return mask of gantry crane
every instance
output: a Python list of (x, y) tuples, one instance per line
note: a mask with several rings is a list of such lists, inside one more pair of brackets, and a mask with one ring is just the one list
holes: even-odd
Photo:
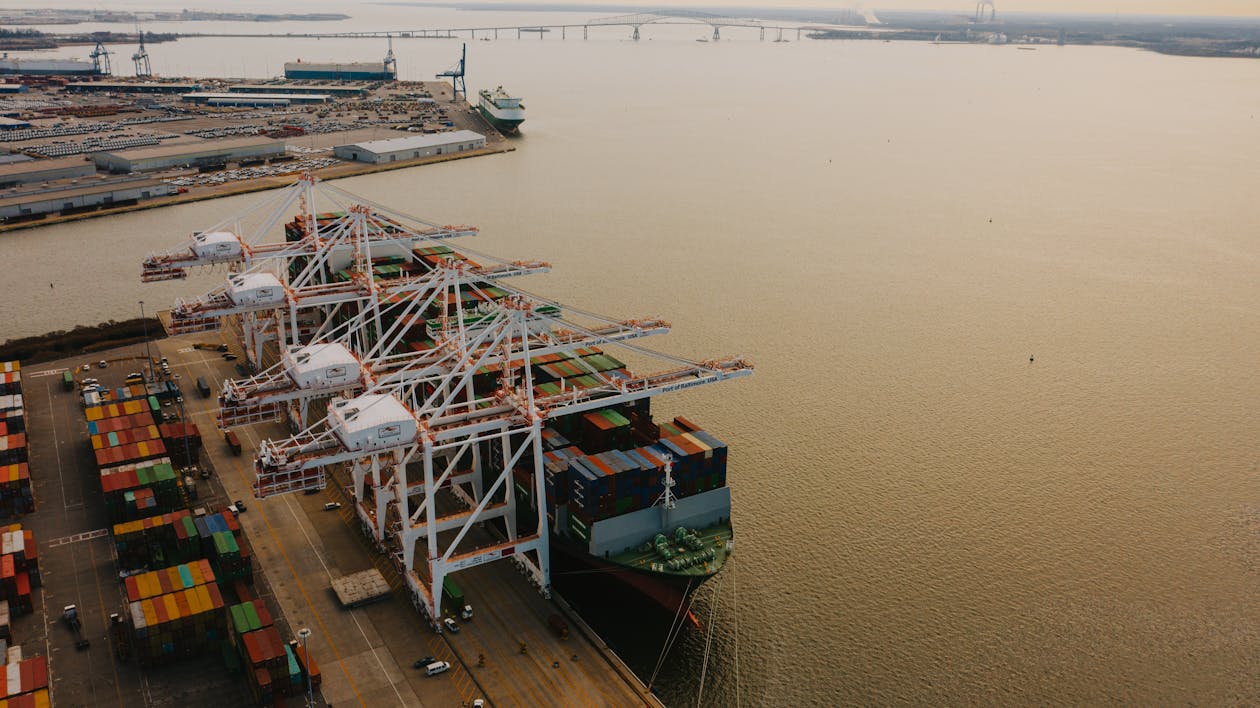
[[(289, 405), (290, 422), (298, 429), (308, 426), (308, 405), (312, 400), (376, 385), (385, 385), (444, 374), (458, 367), (459, 361), (451, 361), (454, 346), (451, 334), (440, 327), (429, 327), (421, 315), (437, 306), (446, 311), (445, 303), (462, 302), (465, 294), (473, 294), (481, 305), (472, 313), (459, 312), (466, 332), (480, 328), (503, 308), (494, 299), (476, 270), (451, 259), (434, 271), (434, 276), (421, 287), (407, 290), (407, 297), (381, 298), (358, 315), (326, 331), (315, 332), (310, 344), (289, 346), (279, 363), (251, 378), (225, 381), (220, 398), (219, 425), (224, 428), (279, 419)], [(618, 320), (578, 311), (498, 283), (497, 288), (534, 303), (529, 345), (536, 356), (593, 346), (609, 340), (621, 341), (669, 332), (669, 323), (653, 318)], [(400, 347), (408, 335), (422, 334), (433, 338), (433, 346), (417, 350)], [(591, 322), (579, 323), (561, 315), (565, 308)], [(383, 330), (374, 326), (388, 320)], [(370, 331), (373, 337), (365, 340), (362, 335)], [(502, 364), (495, 358), (487, 366)], [(421, 326), (428, 331), (415, 332)]]
[[(305, 178), (280, 198), (281, 208), (265, 214), (256, 230), (240, 216), (213, 226), (181, 249), (149, 257), (144, 268), (149, 281), (179, 276), (186, 268), (227, 263), (232, 272), (225, 286), (197, 300), (178, 304), (171, 316), (174, 330), (209, 328), (237, 320), (253, 361), (263, 363), (262, 340), (269, 335), (277, 344), (276, 363), (252, 378), (225, 382), (220, 415), (225, 426), (276, 418), (287, 409), (294, 436), (262, 442), (255, 465), (255, 495), (261, 497), (322, 488), (331, 465), (348, 467), (355, 512), (369, 537), (397, 564), (417, 606), (441, 632), (442, 580), (452, 572), (501, 559), (512, 559), (543, 594), (551, 593), (548, 515), (518, 518), (511, 477), (544, 499), (543, 428), (550, 420), (594, 410), (633, 404), (654, 395), (749, 375), (752, 365), (739, 357), (697, 362), (646, 350), (630, 340), (667, 331), (669, 324), (657, 319), (619, 320), (569, 308), (503, 284), (502, 278), (547, 270), (547, 263), (506, 260), (444, 246), (424, 254), (425, 266), (378, 281), (372, 259), (382, 251), (416, 257), (418, 244), (475, 232), (464, 227), (439, 227)], [(602, 369), (584, 358), (611, 346), (666, 365), (657, 374), (633, 375), (618, 362)], [(505, 538), (473, 548), (469, 530), (490, 519), (502, 520)], [(535, 364), (563, 358), (567, 373), (557, 381), (535, 382)], [(269, 241), (267, 234), (297, 203), (300, 216), (284, 242)], [(317, 193), (331, 193), (341, 213), (319, 212), (313, 203)], [(311, 420), (309, 402), (331, 396), (325, 412)], [(447, 493), (465, 508), (451, 510)]]
[(139, 42), (138, 51), (131, 57), (133, 61), (135, 69), (135, 75), (138, 77), (149, 77), (152, 75), (149, 56), (144, 41), (144, 34), (137, 24), (137, 31)]
[[(671, 368), (650, 375), (621, 377), (595, 373), (598, 384), (545, 395), (534, 388), (530, 359), (537, 355), (530, 347), (534, 304), (513, 296), (487, 325), (471, 332), (452, 327), (452, 361), (465, 362), (462, 367), (426, 378), (379, 383), (354, 398), (334, 400), (325, 420), (283, 441), (263, 440), (256, 464), (255, 494), (264, 497), (324, 486), (326, 466), (350, 463), (357, 513), (382, 541), (396, 542), (402, 572), (418, 603), (430, 619), (441, 617), (441, 584), (447, 573), (511, 557), (542, 592), (550, 593), (547, 516), (540, 514), (534, 530), (518, 537), (515, 497), (508, 492), (514, 469), (528, 469), (534, 498), (544, 498), (542, 427), (549, 419), (631, 402), (659, 394), (749, 375), (753, 368), (743, 359), (725, 359), (699, 363), (662, 355), (611, 338), (593, 337), (602, 346), (624, 347), (671, 363)], [(460, 544), (475, 524), (494, 518), (503, 518), (508, 538), (488, 546), (468, 548)], [(438, 489), (466, 485), (469, 509), (439, 517), (435, 504)], [(489, 393), (477, 393), (471, 383), (475, 373), (496, 363), (500, 371), (499, 387)], [(426, 574), (417, 574), (415, 554), (418, 542), (425, 542)], [(414, 464), (422, 479), (408, 480)]]

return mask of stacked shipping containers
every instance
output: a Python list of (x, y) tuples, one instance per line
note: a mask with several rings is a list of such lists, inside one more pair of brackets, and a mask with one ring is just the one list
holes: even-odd
[(0, 706), (49, 706), (47, 657), (39, 656), (28, 659), (12, 661), (5, 664), (5, 698)]
[(150, 567), (164, 567), (170, 564), (198, 559), (202, 557), (200, 536), (188, 509), (181, 509), (169, 513), (117, 524), (112, 529), (119, 566), (124, 570)]
[(38, 557), (38, 552), (33, 532), (21, 529), (20, 525), (13, 525), (0, 529), (0, 596), (8, 602), (8, 610), (11, 615), (25, 614), (33, 611), (31, 590), (42, 586)]
[(47, 688), (42, 688), (31, 693), (0, 700), (0, 708), (50, 708), (51, 704), (50, 694)]
[(172, 423), (158, 425), (159, 435), (166, 446), (169, 455), (178, 466), (187, 467), (197, 464), (201, 441), (200, 432), (195, 424)]
[(16, 514), (30, 513), (35, 509), (29, 474), (25, 413), (22, 393), (20, 363), (16, 361), (0, 362), (0, 511)]
[(239, 522), (231, 511), (224, 511), (193, 519), (200, 541), (202, 554), (209, 559), (222, 582), (239, 580), (252, 584), (251, 550), (243, 535)]
[(204, 584), (176, 590), (147, 599), (132, 601), (129, 606), (132, 632), (132, 649), (141, 662), (149, 664), (163, 663), (199, 653), (207, 646), (224, 639), (224, 603), (218, 587), (212, 578)]
[(168, 457), (152, 460), (126, 464), (102, 469), (99, 475), (109, 522), (116, 523), (174, 511), (182, 506), (180, 481)]
[[(289, 696), (302, 695), (305, 690), (305, 663), (299, 661), (299, 652), (295, 650), (294, 643), (284, 643), (279, 632), (274, 625), (240, 634), (238, 647), (245, 662), (251, 690), (259, 704), (266, 705), (276, 701), (277, 696)], [(313, 686), (318, 672), (317, 667), (311, 677)]]

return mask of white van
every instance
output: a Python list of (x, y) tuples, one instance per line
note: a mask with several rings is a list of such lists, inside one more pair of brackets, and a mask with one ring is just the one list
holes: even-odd
[(445, 661), (436, 661), (425, 666), (426, 676), (433, 676), (449, 670), (450, 664)]

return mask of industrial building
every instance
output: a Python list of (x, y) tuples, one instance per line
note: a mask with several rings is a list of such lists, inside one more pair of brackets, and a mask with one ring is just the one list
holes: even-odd
[(323, 94), (340, 97), (366, 96), (368, 92), (367, 87), (354, 85), (316, 84), (295, 85), (291, 84), (248, 84), (230, 86), (231, 94), (245, 93), (256, 94)]
[(80, 156), (72, 157), (35, 160), (0, 165), (0, 187), (10, 187), (16, 185), (57, 180), (90, 177), (96, 175), (96, 165)]
[(466, 151), (485, 147), (486, 139), (484, 135), (467, 130), (370, 141), (334, 147), (334, 155), (343, 159), (377, 164)]
[(28, 88), (26, 85), (18, 83), (0, 83), (0, 94), (13, 94), (27, 92)]
[(65, 85), (65, 91), (73, 93), (110, 92), (125, 93), (183, 93), (196, 91), (201, 88), (199, 84), (183, 83), (155, 82), (76, 82)]
[(181, 100), (201, 105), (220, 106), (267, 106), (297, 104), (326, 103), (331, 97), (326, 94), (312, 94), (244, 93), (224, 93), (199, 92), (182, 94)]
[(396, 71), (390, 61), (380, 62), (338, 63), (320, 63), (286, 62), (284, 66), (285, 79), (331, 80), (340, 81), (350, 80), (371, 81), (391, 81), (396, 79)]
[(96, 64), (73, 59), (31, 59), (10, 57), (6, 53), (0, 60), (0, 75), (79, 75), (83, 76), (98, 75), (103, 73)]
[(28, 129), (32, 127), (31, 123), (22, 119), (7, 117), (0, 117), (0, 130), (9, 130)]
[(215, 140), (210, 142), (178, 144), (131, 149), (114, 152), (101, 152), (93, 154), (96, 166), (114, 173), (143, 172), (183, 166), (219, 165), (242, 160), (259, 160), (283, 155), (286, 147), (282, 141), (260, 136)]
[(70, 213), (90, 210), (101, 207), (130, 205), (144, 199), (175, 194), (178, 188), (157, 180), (145, 179), (120, 182), (103, 182), (90, 185), (48, 189), (0, 198), (0, 219), (8, 220), (34, 217), (54, 213)]

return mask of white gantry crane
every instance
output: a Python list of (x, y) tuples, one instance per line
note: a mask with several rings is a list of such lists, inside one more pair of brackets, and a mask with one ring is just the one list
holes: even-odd
[[(348, 468), (355, 512), (368, 536), (395, 562), (417, 605), (441, 632), (442, 581), (452, 572), (500, 559), (512, 559), (544, 594), (550, 594), (549, 526), (546, 513), (518, 518), (511, 478), (544, 500), (543, 427), (555, 418), (631, 403), (654, 395), (749, 375), (752, 365), (739, 358), (694, 362), (644, 349), (630, 340), (669, 331), (668, 323), (655, 319), (619, 320), (567, 307), (504, 284), (504, 278), (549, 270), (541, 261), (509, 261), (441, 244), (444, 239), (476, 234), (471, 227), (440, 225), (389, 209), (306, 176), (272, 199), (200, 232), (179, 248), (145, 259), (143, 281), (184, 278), (189, 268), (225, 265), (230, 272), (225, 285), (195, 300), (178, 302), (168, 315), (171, 333), (238, 327), (249, 359), (262, 372), (244, 379), (225, 381), (220, 399), (220, 424), (225, 427), (284, 418), (298, 433), (286, 439), (263, 441), (256, 462), (255, 494), (259, 497), (323, 488), (329, 469)], [(661, 372), (636, 376), (602, 351), (612, 346), (642, 361), (664, 362)], [(557, 381), (535, 382), (534, 366), (543, 361), (564, 361), (566, 374)], [(503, 535), (492, 541), (472, 529), (489, 520), (501, 520)], [(317, 399), (329, 399), (312, 414)]]
[[(305, 177), (285, 193), (228, 222), (223, 222), (193, 236), (185, 246), (166, 253), (150, 255), (145, 261), (141, 280), (152, 281), (186, 277), (187, 268), (227, 263), (233, 271), (223, 286), (194, 300), (179, 300), (170, 311), (166, 327), (170, 333), (177, 334), (220, 329), (226, 316), (239, 316), (243, 344), (251, 365), (261, 367), (267, 342), (299, 344), (322, 322), (344, 314), (339, 308), (357, 308), (377, 301), (378, 288), (372, 267), (372, 256), (396, 256), (409, 263), (417, 260), (415, 248), (423, 243), (432, 247), (438, 240), (475, 234), (477, 230), (466, 226), (441, 226), (374, 205), (333, 201), (341, 212), (317, 213), (311, 207), (324, 192), (355, 201), (356, 197)], [(482, 263), (469, 264), (472, 273), (485, 280), (547, 271), (550, 265), (542, 262), (508, 262), (478, 253)], [(424, 288), (428, 265), (390, 285), (386, 296), (406, 292), (409, 287)], [(277, 242), (264, 240), (296, 202), (301, 208), (297, 218), (285, 228), (287, 240)], [(244, 219), (268, 206), (262, 225), (251, 233)]]
[[(478, 328), (503, 306), (495, 299), (511, 293), (534, 303), (530, 348), (537, 356), (668, 332), (669, 324), (661, 319), (647, 318), (619, 321), (586, 312), (574, 311), (592, 323), (581, 324), (561, 318), (561, 305), (502, 285), (490, 286), (482, 274), (485, 270), (451, 259), (434, 269), (426, 280), (382, 288), (386, 295), (373, 301), (357, 315), (336, 326), (317, 331), (306, 344), (291, 346), (282, 351), (280, 362), (250, 378), (224, 381), (220, 401), (220, 428), (276, 420), (287, 410), (294, 430), (308, 426), (308, 408), (310, 401), (342, 393), (446, 373), (459, 365), (450, 360), (460, 330), (451, 333), (442, 327), (441, 317), (431, 324), (423, 314), (436, 308), (450, 313), (447, 303), (462, 303), (468, 295), (480, 304), (472, 312), (447, 315), (447, 320), (461, 324), (465, 332)], [(429, 347), (416, 350), (403, 345), (420, 336), (434, 343)], [(486, 365), (501, 364), (494, 359)]]
[[(395, 545), (399, 567), (417, 603), (431, 619), (441, 617), (441, 584), (448, 573), (501, 559), (513, 559), (540, 590), (550, 594), (547, 518), (539, 513), (535, 529), (518, 535), (515, 499), (509, 488), (514, 471), (526, 471), (535, 498), (545, 498), (542, 425), (552, 418), (628, 403), (658, 394), (749, 375), (753, 368), (741, 359), (693, 362), (645, 350), (619, 339), (584, 331), (589, 343), (630, 349), (638, 354), (668, 362), (671, 368), (646, 376), (617, 376), (592, 370), (596, 384), (545, 394), (535, 388), (530, 361), (547, 349), (531, 349), (542, 324), (560, 329), (558, 319), (540, 312), (528, 298), (510, 297), (491, 315), (470, 329), (458, 313), (446, 330), (444, 366), (431, 367), (429, 376), (405, 377), (379, 382), (353, 398), (333, 400), (325, 420), (287, 439), (263, 441), (256, 464), (255, 492), (262, 497), (323, 487), (327, 465), (350, 464), (357, 513), (383, 546)], [(477, 523), (502, 517), (508, 537), (495, 543), (471, 548), (462, 543)], [(465, 501), (467, 509), (438, 514), (438, 490), (446, 488)], [(473, 377), (488, 368), (498, 371), (497, 387), (483, 393), (474, 389)], [(416, 552), (423, 541), (425, 563), (417, 571)]]

